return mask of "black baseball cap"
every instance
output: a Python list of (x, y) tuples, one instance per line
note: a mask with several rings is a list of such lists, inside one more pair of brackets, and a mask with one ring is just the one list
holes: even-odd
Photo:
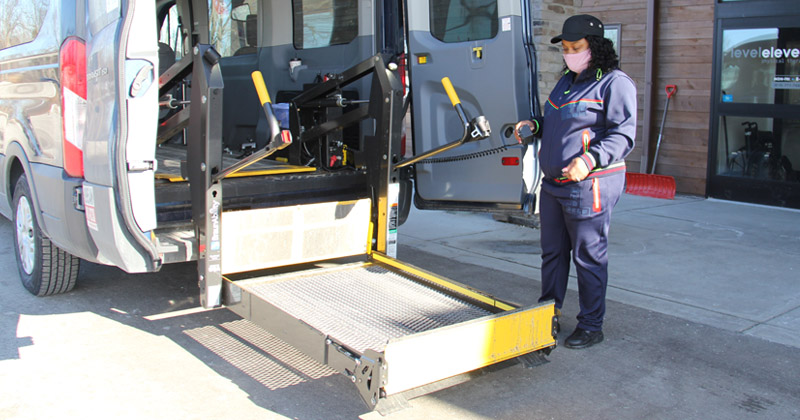
[(597, 18), (592, 15), (577, 15), (569, 17), (564, 23), (562, 29), (562, 34), (551, 39), (551, 43), (557, 43), (563, 40), (573, 42), (584, 38), (588, 35), (592, 35), (602, 37), (604, 36), (604, 28), (602, 22)]

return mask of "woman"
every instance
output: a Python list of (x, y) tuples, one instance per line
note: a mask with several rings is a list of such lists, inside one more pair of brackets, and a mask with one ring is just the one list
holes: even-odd
[(566, 294), (571, 254), (577, 270), (580, 309), (577, 327), (564, 343), (567, 348), (586, 348), (603, 341), (602, 325), (605, 312), (605, 298), (608, 276), (607, 239), (611, 213), (623, 191), (625, 180), (625, 158), (634, 147), (637, 108), (635, 83), (618, 68), (618, 58), (610, 40), (604, 38), (603, 24), (595, 16), (577, 15), (566, 19), (561, 35), (552, 38), (551, 43), (561, 43), (567, 68), (545, 104), (544, 116), (517, 123), (517, 130), (525, 124), (542, 137), (539, 159), (544, 176), (539, 199), (541, 224), (542, 264), (542, 292), (539, 301), (554, 300), (558, 315)]

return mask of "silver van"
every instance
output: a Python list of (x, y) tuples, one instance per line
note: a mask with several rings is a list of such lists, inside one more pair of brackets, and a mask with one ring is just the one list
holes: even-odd
[[(520, 209), (530, 196), (532, 170), (523, 180), (523, 162), (529, 149), (513, 140), (512, 124), (536, 112), (536, 73), (529, 3), (509, 0), (291, 0), (31, 0), (23, 2), (0, 0), (4, 12), (0, 26), (0, 212), (14, 223), (17, 261), (23, 284), (31, 293), (42, 296), (70, 291), (75, 285), (81, 260), (116, 266), (130, 273), (157, 271), (165, 263), (200, 260), (200, 281), (218, 269), (211, 261), (214, 203), (228, 211), (365, 199), (380, 203), (385, 189), (393, 194), (398, 219), (375, 229), (374, 242), (387, 243), (413, 200), (419, 208)], [(306, 248), (292, 242), (292, 235), (276, 228), (264, 241), (239, 245), (234, 258), (269, 260), (270, 267), (321, 258), (342, 242), (321, 240), (308, 232)], [(493, 128), (488, 138), (469, 142), (399, 169), (406, 156), (401, 123), (410, 102), (414, 154), (435, 150), (462, 137), (471, 126), (456, 114), (440, 79), (450, 78), (468, 116), (485, 116)], [(285, 147), (273, 147), (275, 120), (293, 141)], [(269, 94), (267, 102), (258, 96), (251, 73), (260, 71)], [(287, 248), (303, 248), (303, 257), (280, 257)]]

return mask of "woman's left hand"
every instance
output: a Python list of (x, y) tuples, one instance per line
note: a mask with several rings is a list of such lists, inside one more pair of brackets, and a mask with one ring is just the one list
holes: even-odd
[(576, 182), (581, 181), (586, 178), (589, 174), (589, 169), (585, 161), (581, 157), (577, 157), (572, 160), (568, 166), (562, 169), (562, 175), (572, 181)]

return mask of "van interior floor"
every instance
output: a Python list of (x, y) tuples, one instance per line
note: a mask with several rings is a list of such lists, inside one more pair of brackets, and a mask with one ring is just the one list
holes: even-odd
[[(323, 202), (360, 199), (368, 196), (365, 171), (349, 169), (334, 171), (318, 170), (312, 167), (300, 166), (268, 159), (262, 159), (222, 180), (223, 196), (223, 207), (225, 211), (244, 209), (282, 206)], [(181, 161), (186, 159), (186, 146), (165, 144), (157, 147), (156, 154), (158, 165), (155, 177), (156, 210), (159, 228), (171, 228), (191, 223), (192, 200), (189, 180), (181, 177)], [(231, 166), (239, 160), (235, 156), (223, 154), (223, 169)]]
[[(181, 174), (181, 161), (186, 159), (187, 152), (185, 146), (162, 144), (156, 150), (156, 156), (158, 164), (155, 178), (158, 180), (165, 180), (171, 182), (185, 182), (186, 180)], [(261, 159), (242, 170), (231, 175), (232, 178), (254, 176), (292, 173), (311, 172), (315, 171), (315, 168), (302, 166), (298, 166), (273, 160)], [(223, 154), (223, 169), (237, 163), (240, 159), (232, 155), (227, 154)]]

